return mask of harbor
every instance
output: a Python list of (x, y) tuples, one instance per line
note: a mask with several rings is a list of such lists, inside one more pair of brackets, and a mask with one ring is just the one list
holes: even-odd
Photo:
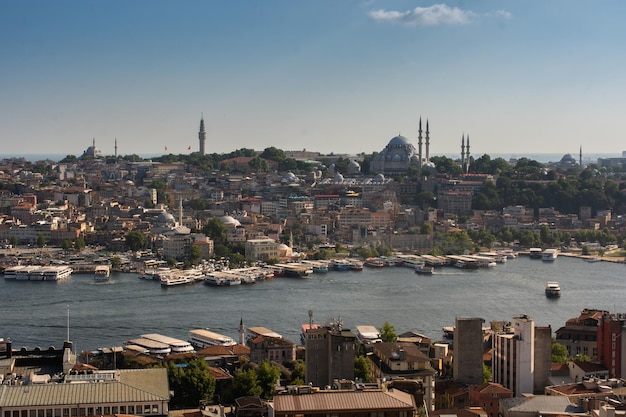
[[(139, 279), (138, 273), (112, 273), (107, 284), (96, 283), (91, 275), (76, 275), (55, 285), (43, 285), (35, 282), (0, 279), (3, 302), (0, 309), (0, 327), (5, 338), (10, 337), (16, 346), (45, 346), (66, 339), (66, 307), (70, 308), (70, 337), (80, 349), (117, 346), (142, 334), (159, 333), (187, 341), (189, 329), (209, 329), (236, 339), (240, 319), (248, 326), (265, 326), (296, 342), (300, 339), (301, 324), (309, 321), (307, 311), (312, 310), (317, 324), (340, 316), (347, 327), (369, 324), (379, 327), (387, 320), (400, 332), (412, 330), (438, 340), (443, 327), (453, 325), (456, 317), (483, 317), (486, 321), (506, 319), (518, 314), (529, 314), (540, 325), (551, 325), (554, 332), (568, 319), (578, 315), (581, 308), (597, 308), (621, 312), (626, 311), (626, 283), (623, 279), (626, 267), (623, 263), (595, 262), (561, 256), (551, 263), (522, 256), (494, 267), (464, 270), (452, 267), (437, 267), (432, 275), (420, 275), (405, 267), (365, 268), (361, 271), (315, 273), (305, 280), (280, 277), (264, 280), (253, 285), (239, 285), (222, 289), (198, 284), (164, 288), (156, 282)], [(561, 297), (554, 299), (545, 298), (546, 281), (558, 281), (561, 287)]]

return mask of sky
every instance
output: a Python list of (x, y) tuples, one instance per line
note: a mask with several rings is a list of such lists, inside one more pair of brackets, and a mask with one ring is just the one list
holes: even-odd
[(485, 0), (434, 2), (417, 0), (269, 0), (265, 1), (211, 0), (162, 1), (158, 0), (24, 0), (3, 2), (0, 14), (0, 154), (81, 154), (95, 139), (97, 148), (112, 156), (116, 138), (120, 155), (197, 152), (200, 118), (204, 118), (207, 134), (206, 153), (224, 153), (243, 148), (259, 150), (272, 146), (282, 149), (356, 154), (380, 152), (394, 135), (402, 134), (417, 147), (418, 123), (430, 121), (430, 155), (460, 154), (462, 136), (470, 135), (472, 155), (542, 153), (577, 153), (582, 145), (583, 152), (620, 154), (626, 147), (624, 136), (626, 129), (626, 3), (622, 0), (593, 1), (571, 0)]

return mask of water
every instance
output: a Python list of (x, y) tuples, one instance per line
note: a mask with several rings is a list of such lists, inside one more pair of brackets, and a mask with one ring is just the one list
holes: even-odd
[[(487, 323), (493, 320), (510, 320), (513, 315), (527, 314), (540, 326), (551, 325), (553, 331), (564, 325), (566, 320), (579, 314), (582, 308), (594, 308), (626, 313), (626, 265), (602, 262), (592, 263), (560, 256), (554, 263), (519, 258), (493, 268), (467, 271), (450, 268), (437, 269), (433, 276), (418, 275), (408, 268), (389, 268), (315, 274), (309, 279), (281, 278), (235, 287), (210, 287), (200, 283), (189, 286), (162, 288), (158, 282), (139, 280), (137, 274), (113, 274), (111, 283), (94, 283), (91, 275), (73, 275), (69, 281), (56, 283), (0, 280), (0, 337), (11, 337), (15, 347), (60, 346), (66, 338), (68, 305), (70, 314), (70, 337), (78, 351), (118, 345), (143, 333), (157, 332), (186, 340), (188, 329), (207, 328), (238, 339), (237, 328), (242, 317), (246, 326), (265, 326), (295, 342), (299, 341), (300, 325), (309, 321), (308, 310), (312, 309), (314, 322), (320, 323), (341, 316), (346, 327), (374, 325), (380, 328), (386, 320), (395, 326), (396, 332), (417, 331), (437, 340), (441, 338), (441, 327), (453, 325), (456, 317), (482, 317)], [(544, 295), (545, 281), (559, 281), (563, 290), (561, 299), (547, 299)]]

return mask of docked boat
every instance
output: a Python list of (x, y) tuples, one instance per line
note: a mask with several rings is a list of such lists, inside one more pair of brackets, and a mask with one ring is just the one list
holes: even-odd
[(162, 287), (168, 287), (184, 285), (190, 284), (194, 282), (194, 278), (185, 274), (172, 274), (174, 275), (165, 276), (161, 278), (160, 282)]
[(534, 247), (529, 249), (529, 257), (532, 259), (542, 259), (542, 252), (541, 248)]
[(34, 281), (62, 281), (68, 279), (74, 270), (68, 266), (45, 266), (29, 265), (27, 266), (18, 266), (6, 268), (4, 273), (5, 279), (25, 280)]
[(418, 266), (415, 268), (415, 272), (416, 274), (425, 275), (432, 275), (434, 271), (434, 267), (424, 264), (420, 266)]
[(349, 266), (350, 270), (355, 271), (362, 271), (364, 267), (364, 265), (362, 261), (356, 259), (353, 259), (349, 260)]
[(371, 268), (382, 268), (385, 266), (385, 262), (381, 259), (375, 258), (367, 258), (364, 262), (364, 266)]
[(542, 253), (542, 257), (540, 258), (544, 261), (552, 261), (556, 260), (558, 256), (558, 252), (557, 249), (551, 248), (547, 249), (545, 249)]
[(105, 265), (97, 265), (94, 272), (94, 280), (98, 282), (108, 281), (110, 278), (110, 270), (109, 266)]
[(560, 285), (558, 282), (552, 281), (548, 281), (545, 288), (545, 293), (546, 297), (551, 298), (556, 298), (560, 297), (561, 291)]
[(350, 262), (346, 260), (342, 259), (335, 259), (337, 260), (332, 260), (330, 266), (333, 270), (338, 271), (346, 271), (350, 270)]
[(600, 257), (591, 257), (586, 260), (587, 262), (592, 263), (601, 262), (602, 260), (602, 258)]

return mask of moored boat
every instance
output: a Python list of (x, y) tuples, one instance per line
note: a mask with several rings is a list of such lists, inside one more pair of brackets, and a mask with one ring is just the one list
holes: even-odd
[(418, 266), (415, 268), (415, 272), (416, 274), (427, 275), (432, 275), (434, 271), (434, 267), (423, 264), (424, 265)]
[(110, 278), (110, 270), (109, 266), (105, 265), (97, 265), (94, 272), (94, 280), (98, 282), (108, 281)]
[(364, 266), (371, 268), (382, 268), (385, 266), (385, 262), (381, 259), (375, 258), (367, 258), (364, 262)]
[(541, 259), (544, 261), (553, 261), (557, 259), (558, 255), (558, 253), (557, 249), (551, 248), (547, 248), (549, 249), (545, 249), (542, 253)]

